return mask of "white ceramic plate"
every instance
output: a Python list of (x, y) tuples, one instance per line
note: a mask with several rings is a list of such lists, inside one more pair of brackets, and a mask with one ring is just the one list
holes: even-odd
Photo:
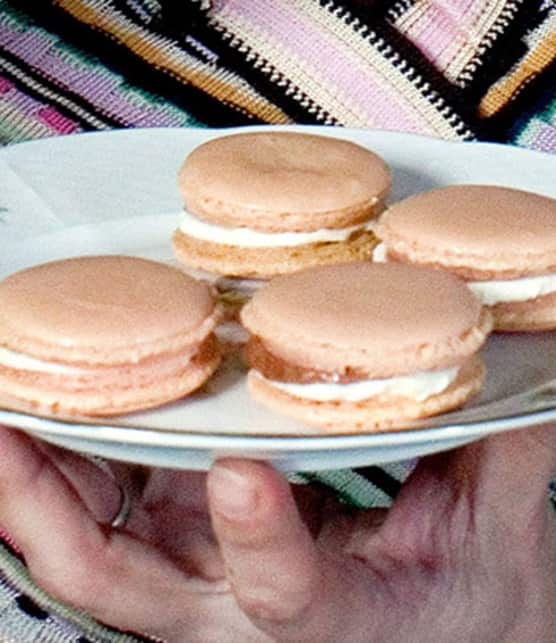
[[(362, 435), (324, 435), (269, 411), (249, 399), (243, 373), (234, 360), (227, 363), (203, 391), (183, 401), (148, 412), (132, 414), (103, 423), (76, 424), (0, 410), (0, 422), (23, 429), (47, 441), (97, 455), (152, 465), (206, 470), (215, 457), (228, 455), (267, 459), (283, 470), (313, 470), (363, 466), (395, 461), (452, 448), (492, 433), (556, 420), (556, 332), (531, 335), (501, 335), (490, 337), (484, 350), (489, 375), (483, 391), (462, 410), (416, 424), (414, 429)], [(125, 253), (172, 261), (169, 238), (179, 216), (180, 200), (175, 185), (176, 170), (191, 148), (216, 132), (208, 130), (151, 129), (81, 135), (19, 145), (2, 150), (0, 159), (25, 180), (59, 222), (46, 234), (19, 239), (1, 250), (0, 278), (20, 268), (61, 257), (84, 254)], [(489, 183), (519, 187), (555, 196), (556, 157), (505, 146), (473, 143), (457, 144), (397, 133), (318, 128), (321, 133), (349, 138), (384, 155), (394, 173), (393, 199), (446, 183)], [(17, 203), (12, 203), (7, 218), (10, 225), (17, 219)]]

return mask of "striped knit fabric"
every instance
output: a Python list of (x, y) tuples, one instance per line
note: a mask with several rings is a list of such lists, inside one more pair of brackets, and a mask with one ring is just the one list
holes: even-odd
[[(86, 131), (133, 127), (170, 127), (300, 123), (401, 130), (457, 141), (472, 140), (498, 141), (556, 153), (556, 2), (550, 0), (165, 0), (0, 0), (0, 141), (5, 144)], [(0, 610), (0, 641), (23, 643), (132, 642), (146, 639), (110, 629), (52, 599), (32, 583), (15, 545), (5, 533), (0, 537)], [(335, 490), (340, 499), (357, 507), (388, 506), (412, 467), (412, 462), (357, 470), (295, 475), (294, 481), (323, 484)]]
[(0, 0), (1, 136), (7, 142), (85, 130), (158, 125), (232, 125), (256, 123), (316, 123), (412, 131), (453, 140), (497, 140), (550, 150), (554, 149), (555, 61), (554, 27), (556, 11), (553, 0), (409, 0), (364, 2), (328, 0), (175, 2), (160, 0)]

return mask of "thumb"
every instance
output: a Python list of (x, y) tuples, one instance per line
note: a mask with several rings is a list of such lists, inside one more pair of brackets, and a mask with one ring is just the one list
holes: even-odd
[(234, 595), (240, 607), (258, 628), (278, 641), (321, 641), (360, 640), (355, 631), (362, 615), (368, 615), (370, 597), (367, 588), (371, 583), (368, 570), (358, 561), (328, 556), (320, 551), (300, 518), (287, 481), (269, 466), (263, 463), (224, 459), (214, 466), (208, 477), (209, 504), (215, 533), (219, 541)]
[[(456, 471), (461, 479), (468, 481), (472, 478), (474, 485), (480, 485), (480, 497), (486, 504), (502, 506), (509, 513), (514, 508), (521, 514), (538, 511), (543, 513), (548, 501), (548, 489), (551, 478), (556, 472), (556, 424), (546, 424), (492, 435), (484, 440), (467, 446), (458, 453)], [(519, 504), (514, 501), (519, 498)]]
[(423, 458), (404, 485), (387, 518), (383, 534), (391, 540), (409, 542), (408, 549), (413, 551), (418, 545), (431, 555), (440, 550), (434, 536), (449, 526), (454, 533), (462, 535), (472, 531), (488, 540), (494, 533), (498, 542), (502, 533), (513, 542), (534, 542), (554, 533), (554, 514), (549, 501), (549, 483), (556, 470), (556, 424), (524, 428), (496, 434), (451, 451)]

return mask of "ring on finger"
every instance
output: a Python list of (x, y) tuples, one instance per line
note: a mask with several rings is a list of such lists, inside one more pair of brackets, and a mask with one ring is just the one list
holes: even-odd
[(110, 524), (113, 529), (122, 529), (127, 523), (131, 514), (132, 505), (131, 496), (125, 484), (119, 484), (120, 496), (120, 502), (119, 507), (115, 515)]

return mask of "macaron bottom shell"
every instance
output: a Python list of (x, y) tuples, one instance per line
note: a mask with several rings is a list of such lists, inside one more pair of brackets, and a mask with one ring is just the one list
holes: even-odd
[(264, 279), (277, 275), (290, 273), (307, 268), (322, 265), (353, 262), (371, 259), (373, 251), (378, 242), (372, 231), (364, 230), (354, 234), (345, 241), (322, 242), (291, 246), (265, 247), (242, 247), (202, 240), (188, 235), (178, 230), (174, 234), (172, 239), (174, 252), (178, 261), (190, 266), (223, 275)]
[(480, 356), (475, 354), (468, 359), (460, 368), (456, 379), (443, 391), (420, 401), (411, 398), (379, 396), (356, 402), (334, 401), (317, 401), (295, 396), (273, 385), (272, 381), (261, 376), (257, 371), (251, 370), (248, 375), (248, 387), (254, 399), (275, 411), (287, 415), (307, 424), (322, 428), (331, 433), (367, 433), (401, 429), (411, 429), (414, 421), (443, 413), (460, 407), (470, 398), (480, 390), (486, 374), (486, 369)]
[[(52, 378), (35, 373), (15, 372), (8, 370), (0, 371), (0, 408), (24, 412), (42, 416), (71, 419), (118, 415), (157, 407), (182, 398), (200, 388), (216, 370), (220, 362), (220, 355), (212, 336), (193, 358), (186, 357), (181, 367), (163, 375), (158, 367), (152, 370), (149, 377), (138, 377), (133, 365), (123, 366), (119, 369), (110, 368), (112, 379), (107, 378), (107, 370), (100, 367), (92, 368), (89, 372), (93, 382), (95, 369), (98, 373), (98, 382), (103, 384), (94, 386), (90, 381), (88, 387), (78, 383), (75, 378), (68, 377), (64, 384), (61, 376), (57, 376), (57, 386)], [(143, 374), (149, 372), (141, 364)]]
[(556, 329), (556, 293), (551, 293), (543, 296), (521, 302), (503, 302), (489, 307), (494, 319), (494, 330), (505, 332), (542, 332)]

